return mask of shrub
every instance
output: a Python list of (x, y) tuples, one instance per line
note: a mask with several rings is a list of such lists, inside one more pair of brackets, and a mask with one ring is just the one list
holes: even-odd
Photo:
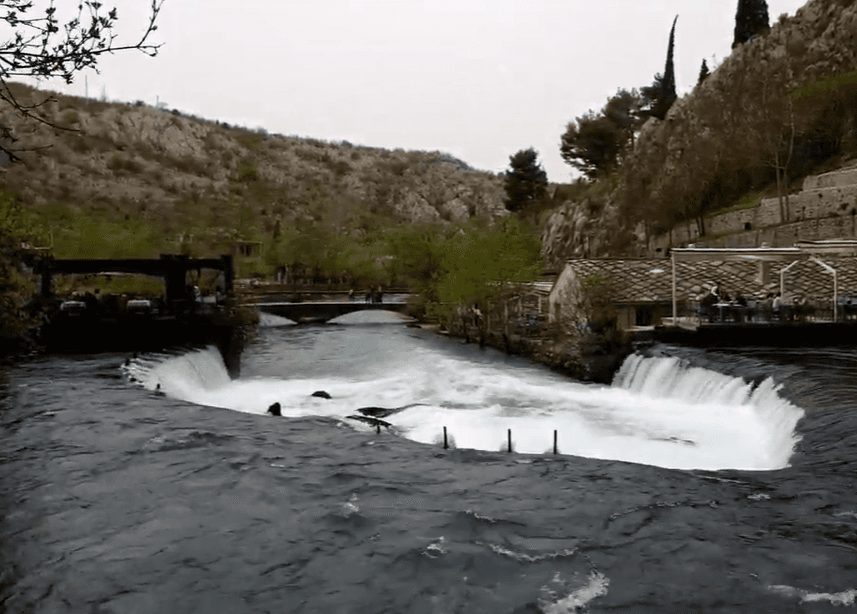
[(139, 173), (143, 170), (141, 165), (136, 160), (124, 157), (118, 154), (114, 154), (107, 162), (107, 168), (115, 172)]
[(63, 113), (60, 124), (66, 127), (71, 127), (80, 122), (80, 116), (76, 109), (68, 109)]
[(249, 183), (257, 181), (261, 178), (255, 161), (251, 159), (246, 158), (239, 161), (233, 181), (240, 183)]

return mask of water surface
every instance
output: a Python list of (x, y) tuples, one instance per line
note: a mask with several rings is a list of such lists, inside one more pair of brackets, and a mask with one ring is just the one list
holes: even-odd
[[(2, 411), (2, 599), (9, 612), (649, 612), (682, 611), (763, 612), (840, 610), (854, 607), (857, 590), (857, 458), (857, 352), (850, 350), (767, 351), (760, 349), (702, 351), (663, 346), (648, 355), (629, 358), (612, 386), (581, 385), (523, 361), (405, 327), (397, 315), (373, 320), (364, 312), (328, 326), (264, 327), (242, 357), (242, 378), (230, 381), (216, 352), (203, 348), (129, 358), (118, 355), (47, 357), (17, 366), (2, 375)], [(405, 409), (388, 415), (382, 432), (352, 417), (368, 406)], [(283, 405), (282, 419), (263, 414), (273, 401)], [(310, 396), (318, 389), (330, 393), (331, 400)], [(442, 448), (443, 426), (453, 447)], [(506, 453), (510, 428), (515, 453)], [(554, 429), (560, 454), (552, 454)]]

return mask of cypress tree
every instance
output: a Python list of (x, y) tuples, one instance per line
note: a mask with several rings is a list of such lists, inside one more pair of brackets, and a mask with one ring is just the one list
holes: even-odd
[(736, 14), (736, 18), (732, 48), (734, 48), (738, 45), (749, 41), (759, 35), (767, 33), (770, 29), (769, 22), (768, 8), (766, 0), (739, 0)]
[(651, 86), (641, 88), (641, 94), (649, 103), (649, 108), (643, 113), (663, 120), (677, 98), (673, 54), (674, 56), (674, 40), (675, 28), (678, 16), (676, 15), (670, 33), (665, 71), (662, 76), (659, 72), (655, 77)]
[(710, 72), (708, 68), (707, 63), (705, 59), (703, 59), (702, 62), (699, 74), (698, 81), (697, 85), (701, 84), (710, 74)]

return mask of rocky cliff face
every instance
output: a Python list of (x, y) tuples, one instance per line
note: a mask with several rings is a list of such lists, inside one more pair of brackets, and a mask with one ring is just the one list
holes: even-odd
[[(199, 237), (204, 233), (259, 240), (285, 230), (316, 226), (359, 232), (401, 224), (463, 221), (475, 216), (491, 218), (507, 214), (502, 202), (502, 179), (494, 174), (475, 170), (443, 152), (394, 151), (280, 135), (235, 127), (145, 105), (92, 101), (57, 95), (38, 110), (44, 119), (67, 129), (23, 121), (5, 108), (0, 111), (0, 120), (19, 136), (17, 144), (24, 162), (8, 165), (0, 178), (0, 187), (14, 194), (51, 226), (57, 238), (65, 232), (60, 221), (85, 215), (126, 225), (140, 224), (176, 242), (191, 235)], [(9, 84), (23, 103), (47, 98), (47, 94), (19, 84)]]
[[(632, 194), (641, 210), (651, 210), (671, 202), (683, 202), (690, 208), (717, 193), (722, 177), (716, 174), (730, 164), (736, 165), (736, 172), (759, 173), (750, 166), (770, 167), (774, 161), (761, 158), (764, 153), (749, 155), (750, 149), (758, 149), (768, 136), (761, 133), (776, 121), (767, 110), (771, 105), (759, 105), (755, 95), (748, 100), (744, 93), (760, 88), (759, 82), (764, 80), (765, 93), (773, 95), (774, 87), (793, 93), (815, 87), (815, 96), (831, 88), (837, 75), (852, 74), (857, 68), (857, 2), (837, 0), (811, 0), (791, 18), (782, 17), (766, 35), (736, 48), (710, 76), (689, 94), (676, 101), (664, 121), (651, 119), (643, 126), (635, 142), (634, 152), (626, 159), (612, 189), (600, 189), (601, 195), (564, 203), (547, 218), (543, 234), (543, 253), (554, 267), (571, 257), (619, 255), (654, 255), (655, 245), (670, 244), (669, 232), (652, 241), (656, 226), (635, 223), (633, 210), (621, 213), (627, 194), (622, 190), (640, 191), (640, 187), (628, 188), (627, 177), (634, 175), (644, 194)], [(857, 152), (857, 139), (853, 124), (844, 126), (836, 146)], [(796, 129), (810, 132), (825, 119), (808, 114), (798, 118)], [(806, 152), (798, 148), (790, 162), (801, 173), (813, 170), (803, 158)], [(617, 243), (614, 235), (634, 224), (634, 241)], [(675, 228), (680, 233), (696, 223), (692, 217)], [(750, 112), (758, 115), (757, 124), (749, 123)], [(789, 101), (789, 94), (780, 97), (784, 105)], [(748, 130), (738, 120), (758, 129)]]

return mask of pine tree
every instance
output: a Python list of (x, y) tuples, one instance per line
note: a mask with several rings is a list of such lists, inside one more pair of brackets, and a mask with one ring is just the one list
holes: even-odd
[(739, 0), (736, 15), (736, 20), (732, 48), (734, 48), (739, 44), (746, 43), (759, 35), (767, 33), (770, 29), (769, 22), (768, 8), (766, 0)]
[(504, 174), (504, 187), (506, 194), (505, 207), (511, 211), (520, 211), (531, 207), (543, 201), (548, 183), (546, 173), (536, 159), (538, 154), (532, 148), (518, 152), (510, 157), (510, 169)]
[(710, 74), (710, 72), (705, 59), (703, 59), (702, 62), (699, 74), (698, 81), (697, 85), (701, 84)]
[(670, 33), (665, 70), (663, 74), (656, 74), (652, 85), (641, 88), (641, 94), (648, 103), (648, 108), (643, 112), (647, 115), (663, 119), (677, 98), (673, 57), (674, 53), (674, 40), (675, 28), (678, 17), (676, 15)]

